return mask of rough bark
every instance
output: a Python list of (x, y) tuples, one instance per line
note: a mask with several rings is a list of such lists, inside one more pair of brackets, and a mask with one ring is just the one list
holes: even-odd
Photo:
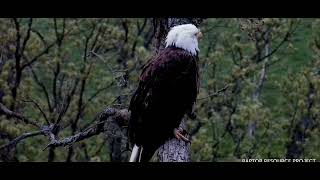
[[(74, 143), (79, 142), (94, 136), (104, 133), (108, 143), (108, 147), (110, 148), (110, 157), (111, 161), (127, 161), (130, 154), (128, 146), (128, 141), (126, 136), (127, 132), (123, 132), (128, 125), (130, 114), (127, 109), (122, 109), (111, 107), (109, 107), (99, 114), (97, 118), (98, 121), (95, 120), (89, 127), (82, 131), (78, 133), (68, 137), (60, 138), (57, 137), (55, 132), (58, 127), (54, 124), (46, 125), (41, 125), (38, 127), (39, 131), (29, 132), (25, 133), (15, 138), (8, 143), (4, 145), (0, 146), (0, 154), (1, 160), (8, 161), (17, 161), (12, 158), (9, 158), (8, 153), (12, 154), (15, 150), (16, 145), (26, 139), (42, 135), (48, 137), (49, 143), (45, 146), (43, 150), (49, 149), (49, 152), (54, 150), (55, 148), (63, 146), (66, 147), (72, 147)], [(0, 103), (0, 114), (10, 115), (11, 117), (14, 113), (14, 117), (19, 120), (24, 120), (25, 124), (29, 124), (35, 120), (27, 119), (24, 115), (8, 110), (4, 105)], [(54, 153), (49, 153), (48, 160), (53, 161), (55, 156), (54, 157)]]
[[(190, 143), (186, 142), (182, 140), (179, 140), (175, 138), (173, 138), (169, 140), (163, 145), (158, 149), (158, 158), (160, 162), (189, 162), (190, 160)], [(180, 125), (180, 128), (186, 129), (185, 124), (185, 120), (183, 120)]]
[[(127, 127), (130, 116), (130, 114), (127, 109), (125, 109), (119, 110), (115, 109), (116, 113), (109, 118), (104, 125), (104, 134), (106, 138), (108, 144), (110, 160), (112, 162), (124, 162), (128, 160), (130, 156), (130, 154), (127, 133)], [(104, 118), (102, 119), (106, 119), (108, 118)]]

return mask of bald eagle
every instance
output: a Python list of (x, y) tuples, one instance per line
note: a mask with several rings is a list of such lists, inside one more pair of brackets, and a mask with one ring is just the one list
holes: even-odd
[(169, 139), (174, 137), (186, 140), (180, 129), (178, 129), (184, 115), (191, 114), (198, 92), (199, 87), (198, 74), (198, 55), (199, 51), (198, 44), (198, 40), (202, 35), (201, 31), (194, 24), (186, 24), (172, 27), (166, 38), (166, 44), (164, 49), (150, 60), (143, 68), (139, 80), (139, 84), (137, 89), (131, 99), (129, 108), (131, 115), (129, 122), (129, 138), (133, 148), (129, 162), (145, 162), (150, 160), (157, 149)]

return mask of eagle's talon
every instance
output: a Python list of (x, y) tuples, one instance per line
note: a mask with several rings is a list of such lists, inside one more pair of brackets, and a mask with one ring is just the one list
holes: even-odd
[(183, 135), (182, 134), (182, 133), (187, 134), (185, 133), (186, 131), (184, 129), (180, 128), (179, 129), (175, 128), (174, 130), (174, 134), (177, 139), (181, 139), (186, 142), (189, 142), (190, 144), (191, 141)]

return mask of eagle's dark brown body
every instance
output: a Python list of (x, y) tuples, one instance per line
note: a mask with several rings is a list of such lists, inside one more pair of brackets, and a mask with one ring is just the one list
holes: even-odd
[(134, 145), (142, 146), (143, 150), (141, 156), (141, 161), (149, 161), (156, 150), (170, 138), (175, 136), (173, 134), (174, 128), (178, 128), (184, 115), (191, 112), (198, 93), (198, 67), (197, 65), (198, 57), (192, 55), (188, 52), (182, 49), (174, 47), (167, 47), (154, 58), (145, 65), (140, 76), (140, 80), (139, 85), (131, 100), (129, 109), (131, 112), (131, 116), (129, 124), (129, 134), (130, 142)]

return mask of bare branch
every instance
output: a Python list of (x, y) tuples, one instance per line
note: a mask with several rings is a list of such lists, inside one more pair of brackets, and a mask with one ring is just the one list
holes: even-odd
[(16, 109), (15, 108), (15, 102), (17, 95), (18, 88), (20, 84), (22, 74), (21, 63), (21, 56), (20, 49), (21, 51), (20, 39), (21, 41), (20, 26), (19, 21), (15, 18), (13, 18), (14, 24), (15, 24), (16, 36), (16, 42), (15, 59), (15, 80), (13, 86), (11, 90), (13, 99), (13, 102), (10, 108), (12, 110)]
[(126, 20), (122, 20), (121, 24), (125, 32), (124, 44), (125, 43), (127, 43), (128, 39), (129, 30), (128, 27), (128, 22)]
[(114, 86), (114, 81), (112, 81), (108, 86), (98, 89), (88, 100), (85, 104), (84, 102), (83, 108), (84, 108), (97, 96), (102, 92), (107, 89), (111, 87), (113, 84)]
[(31, 32), (35, 33), (40, 39), (45, 47), (47, 46), (47, 43), (44, 38), (43, 35), (40, 35), (42, 34), (38, 31), (34, 29), (31, 29)]
[(144, 18), (144, 21), (141, 27), (140, 26), (139, 20), (138, 19), (136, 23), (137, 25), (137, 32), (136, 37), (133, 43), (131, 50), (131, 55), (129, 56), (134, 57), (136, 46), (138, 42), (138, 37), (141, 35), (145, 28), (147, 23), (147, 18)]
[(56, 41), (52, 43), (43, 50), (31, 60), (23, 65), (22, 65), (21, 69), (27, 68), (26, 67), (31, 65), (39, 59), (37, 58), (39, 58), (43, 55), (47, 53), (48, 53), (49, 49), (50, 49), (55, 45)]
[(63, 74), (62, 73), (61, 77), (58, 82), (59, 82), (58, 93), (58, 98), (61, 99), (62, 99), (62, 88), (64, 84), (65, 80), (65, 76), (67, 75)]
[(94, 55), (100, 59), (100, 60), (106, 64), (107, 64), (107, 66), (109, 70), (112, 74), (114, 77), (114, 72), (107, 62), (102, 56), (98, 54), (93, 51), (90, 51), (90, 53), (94, 54)]
[(97, 135), (104, 131), (101, 129), (96, 127), (92, 127), (94, 128), (90, 128), (85, 131), (79, 133), (69, 137), (64, 138), (61, 140), (55, 140), (53, 137), (53, 141), (50, 142), (44, 149), (44, 150), (49, 147), (53, 147), (64, 146), (71, 145), (76, 142), (86, 139), (95, 135)]
[(41, 135), (44, 133), (41, 131), (34, 131), (36, 132), (31, 132), (25, 133), (17, 137), (8, 143), (4, 145), (3, 144), (0, 148), (0, 150), (6, 148), (10, 148), (16, 146), (16, 144), (17, 144), (21, 141), (30, 137), (39, 136), (37, 135)]
[(4, 105), (1, 102), (0, 105), (0, 113), (2, 113), (8, 116), (13, 117), (22, 121), (27, 124), (30, 124), (39, 128), (42, 126), (35, 121), (30, 119), (29, 119), (18, 113), (14, 112), (10, 110)]
[(269, 57), (279, 50), (282, 45), (286, 42), (287, 42), (290, 35), (290, 32), (287, 32), (287, 33), (283, 39), (278, 45), (277, 47), (273, 49), (270, 53), (260, 58), (259, 61), (260, 62), (265, 59)]
[(56, 122), (56, 124), (59, 124), (62, 119), (64, 115), (67, 111), (70, 105), (72, 99), (76, 91), (77, 85), (78, 87), (79, 79), (80, 78), (77, 78), (74, 83), (74, 85), (70, 93), (68, 93), (66, 101), (67, 101), (66, 105), (63, 107), (59, 114), (58, 118)]
[[(53, 82), (52, 89), (53, 99), (54, 103), (53, 103), (54, 108), (56, 108), (58, 103), (57, 96), (57, 83), (58, 77), (60, 73), (60, 63), (58, 62), (56, 62), (56, 67), (53, 73), (54, 75), (53, 80), (52, 84)], [(59, 50), (60, 52), (60, 47)]]
[(214, 93), (202, 98), (198, 98), (197, 100), (202, 100), (206, 99), (210, 97), (218, 96), (220, 93), (225, 91), (229, 88), (229, 84), (228, 84), (223, 88)]
[[(105, 33), (106, 32), (101, 30), (104, 29), (100, 26), (98, 29), (98, 32), (96, 34), (94, 38), (91, 46), (90, 51), (93, 51), (94, 50), (97, 43), (99, 39), (99, 37), (103, 36)], [(101, 23), (103, 19), (102, 18), (98, 20), (98, 24), (100, 24)]]
[[(65, 19), (63, 22), (63, 34), (60, 35), (58, 39), (57, 37), (56, 40), (50, 44), (37, 55), (29, 61), (23, 65), (21, 66), (21, 70), (22, 70), (28, 66), (32, 65), (35, 62), (42, 56), (45, 54), (47, 54), (49, 51), (57, 42), (61, 44), (61, 42), (64, 37), (72, 32), (72, 29), (68, 31), (65, 33), (64, 34), (65, 30)], [(47, 44), (44, 40), (43, 36), (37, 31), (32, 29), (32, 32), (36, 33), (44, 44), (45, 45)]]
[(50, 125), (49, 121), (45, 113), (42, 109), (38, 103), (31, 99), (27, 100), (21, 100), (24, 102), (30, 102), (34, 104), (39, 110), (45, 119), (46, 121), (47, 125)]
[(27, 33), (26, 37), (24, 38), (21, 50), (21, 54), (23, 54), (24, 50), (25, 50), (26, 46), (27, 43), (30, 38), (31, 27), (33, 22), (33, 19), (31, 18), (29, 18), (28, 26)]
[[(291, 23), (290, 26), (289, 30), (286, 33), (284, 37), (280, 43), (269, 53), (259, 59), (258, 62), (260, 62), (265, 59), (269, 57), (279, 50), (282, 45), (286, 42), (288, 42), (291, 35), (295, 32), (298, 27), (299, 23), (298, 22), (294, 28), (293, 25), (295, 23)], [(257, 55), (255, 55), (250, 59), (254, 60), (255, 59)]]
[(53, 110), (51, 106), (51, 103), (48, 91), (45, 85), (39, 80), (37, 75), (33, 69), (32, 66), (29, 66), (30, 71), (31, 70), (33, 77), (34, 78), (36, 83), (42, 88), (43, 92), (45, 95), (47, 100), (47, 104), (50, 112), (54, 111)]
[(44, 148), (44, 150), (49, 147), (68, 146), (72, 145), (72, 144), (99, 134), (105, 131), (104, 127), (104, 123), (108, 120), (109, 117), (113, 117), (120, 126), (126, 126), (128, 123), (128, 119), (129, 121), (130, 114), (126, 109), (106, 108), (100, 115), (99, 122), (89, 127), (81, 132), (76, 134), (72, 136), (66, 137), (60, 140), (56, 140), (53, 136), (50, 143)]
[(15, 24), (16, 34), (16, 46), (15, 55), (16, 61), (19, 61), (21, 57), (20, 52), (19, 53), (20, 49), (20, 41), (21, 37), (20, 30), (20, 25), (17, 19), (18, 18), (13, 18), (14, 24)]

